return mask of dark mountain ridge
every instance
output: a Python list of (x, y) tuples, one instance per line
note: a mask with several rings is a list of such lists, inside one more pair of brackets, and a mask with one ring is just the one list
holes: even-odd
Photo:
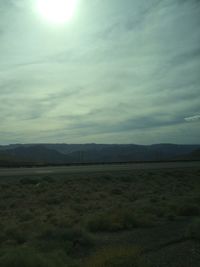
[(191, 154), (200, 149), (200, 145), (187, 145), (165, 144), (145, 145), (125, 144), (127, 145), (115, 144), (41, 144), (12, 144), (5, 146), (0, 146), (0, 163), (6, 161), (1, 159), (7, 157), (7, 162), (12, 162), (16, 161), (23, 162), (30, 162), (40, 164), (57, 164), (80, 163), (93, 163), (106, 162), (104, 163), (117, 162), (142, 161), (153, 161), (176, 160), (197, 160), (200, 158)]
[(4, 150), (4, 155), (5, 153), (13, 158), (17, 158), (25, 162), (29, 162), (44, 163), (52, 163), (57, 164), (62, 163), (66, 163), (67, 159), (67, 156), (58, 152), (55, 150), (46, 148), (45, 146), (41, 145), (25, 146), (21, 145), (14, 148), (9, 148), (8, 150)]

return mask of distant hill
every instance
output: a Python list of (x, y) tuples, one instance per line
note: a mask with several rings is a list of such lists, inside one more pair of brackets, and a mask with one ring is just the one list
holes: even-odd
[(194, 151), (190, 154), (192, 158), (194, 158), (200, 160), (200, 149), (198, 149)]
[(9, 155), (5, 154), (7, 153), (2, 153), (1, 151), (0, 156), (0, 162), (6, 162), (16, 160), (14, 158)]
[(195, 150), (190, 153), (180, 157), (181, 158), (188, 160), (200, 160), (200, 149), (196, 149), (198, 150)]
[(164, 144), (158, 144), (146, 146), (144, 145), (136, 145), (132, 144), (128, 145), (120, 145), (112, 144), (114, 145), (102, 144), (25, 144), (27, 145), (19, 144), (13, 144), (15, 145), (1, 146), (0, 147), (0, 163), (6, 160), (1, 159), (6, 155), (8, 162), (31, 162), (39, 164), (61, 164), (74, 163), (117, 162), (140, 161), (151, 161), (174, 160), (181, 160), (179, 159), (192, 160), (199, 159), (200, 145), (186, 145)]
[(177, 157), (190, 153), (200, 146), (198, 145), (180, 145), (162, 144), (160, 145), (143, 146), (141, 145), (93, 145), (93, 147), (89, 146), (87, 150), (84, 145), (84, 149), (72, 152), (67, 154), (72, 161), (89, 162), (115, 162), (138, 161), (153, 161), (172, 160), (176, 160)]
[(29, 165), (33, 163), (31, 162), (24, 162), (16, 157), (13, 156), (8, 153), (0, 151), (0, 167), (14, 167), (25, 165)]
[(5, 152), (9, 155), (14, 158), (17, 158), (25, 162), (34, 162), (43, 164), (48, 163), (52, 163), (57, 164), (66, 163), (68, 159), (68, 157), (66, 155), (62, 154), (55, 150), (46, 148), (45, 146), (41, 145), (36, 145), (32, 146), (20, 146), (13, 148), (9, 148), (9, 150), (4, 150), (4, 154)]

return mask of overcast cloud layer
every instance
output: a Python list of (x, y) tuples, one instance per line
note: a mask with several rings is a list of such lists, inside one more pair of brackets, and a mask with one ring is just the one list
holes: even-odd
[(78, 143), (90, 142), (105, 143), (141, 143), (145, 144), (165, 142), (182, 143), (199, 143), (200, 127), (200, 1), (194, 0), (79, 0), (77, 11), (72, 21), (61, 26), (52, 25), (40, 17), (35, 8), (35, 0), (0, 0), (0, 144), (21, 142), (25, 143), (42, 142), (55, 142)]

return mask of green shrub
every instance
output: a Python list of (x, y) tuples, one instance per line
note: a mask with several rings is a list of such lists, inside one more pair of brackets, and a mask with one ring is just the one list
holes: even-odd
[(23, 228), (22, 230), (19, 226), (11, 226), (5, 229), (5, 235), (7, 240), (13, 241), (17, 243), (18, 244), (23, 244), (27, 241), (27, 237), (25, 233), (23, 232)]
[(88, 267), (145, 267), (144, 263), (142, 263), (142, 260), (141, 249), (136, 247), (117, 247), (115, 248), (106, 248), (97, 252), (96, 254), (90, 257), (85, 266)]
[(179, 207), (177, 211), (178, 215), (183, 216), (196, 216), (200, 214), (200, 210), (199, 206), (198, 206), (194, 204), (186, 204), (184, 205), (180, 207)]
[(135, 213), (131, 210), (121, 210), (113, 211), (111, 210), (110, 212), (97, 214), (91, 217), (87, 222), (87, 228), (92, 232), (101, 232), (105, 231), (113, 232), (117, 231), (128, 230), (138, 227), (142, 227), (151, 226), (152, 224), (153, 217), (147, 216), (148, 215), (144, 213), (138, 214), (140, 213)]
[(3, 267), (58, 267), (56, 266), (62, 267), (63, 265), (60, 261), (59, 265), (54, 264), (54, 262), (52, 258), (46, 257), (43, 256), (34, 251), (34, 250), (26, 248), (14, 248), (16, 249), (12, 249), (2, 252), (1, 251), (0, 262), (0, 266)]
[(47, 176), (41, 179), (43, 180), (41, 181), (49, 183), (54, 183), (55, 182), (54, 178), (50, 177), (51, 176)]
[(88, 234), (84, 231), (80, 229), (76, 229), (70, 228), (67, 229), (63, 228), (59, 228), (53, 227), (43, 231), (40, 236), (40, 240), (39, 245), (43, 244), (43, 247), (47, 250), (54, 250), (59, 248), (63, 249), (66, 253), (72, 255), (79, 254), (89, 249), (93, 244), (93, 240), (89, 234)]
[(125, 227), (124, 222), (124, 218), (120, 217), (118, 214), (112, 214), (106, 213), (104, 214), (97, 214), (93, 216), (88, 220), (87, 225), (88, 231), (89, 229), (92, 233), (93, 232), (110, 231), (111, 232), (123, 230)]
[(133, 177), (129, 175), (125, 175), (127, 176), (122, 176), (120, 177), (120, 181), (125, 183), (129, 183), (133, 181)]
[(18, 218), (20, 221), (21, 222), (26, 222), (32, 220), (34, 217), (34, 215), (29, 211), (24, 210), (24, 211), (18, 214)]
[(45, 203), (49, 205), (60, 205), (63, 201), (63, 199), (61, 197), (57, 196), (51, 196), (49, 197), (48, 197), (45, 199), (44, 200)]
[(0, 235), (0, 243), (1, 243), (5, 242), (6, 238), (6, 236), (3, 230), (2, 232), (1, 230)]
[(38, 178), (22, 178), (21, 180), (20, 178), (20, 183), (23, 185), (37, 185), (41, 180)]
[(195, 218), (192, 223), (191, 223), (186, 231), (186, 237), (198, 240), (200, 241), (200, 218)]
[(123, 193), (124, 192), (120, 189), (116, 188), (114, 190), (113, 188), (110, 192), (110, 194), (115, 195), (122, 195)]

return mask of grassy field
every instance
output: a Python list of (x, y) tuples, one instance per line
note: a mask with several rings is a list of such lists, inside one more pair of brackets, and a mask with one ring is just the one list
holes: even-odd
[(0, 267), (7, 267), (151, 267), (200, 267), (200, 168), (187, 169), (137, 170), (116, 172), (112, 171), (80, 174), (57, 174), (9, 177), (0, 177)]

